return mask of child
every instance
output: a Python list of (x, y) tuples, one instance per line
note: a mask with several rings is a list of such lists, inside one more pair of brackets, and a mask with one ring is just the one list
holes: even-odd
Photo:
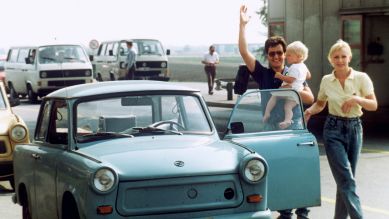
[[(292, 88), (299, 92), (303, 89), (304, 85), (303, 86), (304, 81), (311, 78), (311, 74), (306, 66), (303, 62), (307, 59), (308, 55), (308, 49), (303, 43), (299, 41), (295, 41), (287, 46), (286, 51), (286, 57), (287, 61), (290, 66), (284, 76), (281, 72), (276, 72), (275, 78), (277, 78), (283, 81), (281, 88)], [(285, 129), (292, 124), (293, 111), (291, 110), (298, 104), (292, 99), (285, 99), (284, 111), (285, 115), (284, 121), (279, 124), (280, 129)], [(270, 113), (275, 106), (277, 101), (277, 96), (272, 96), (269, 100), (267, 105), (263, 119), (266, 123), (270, 116)]]

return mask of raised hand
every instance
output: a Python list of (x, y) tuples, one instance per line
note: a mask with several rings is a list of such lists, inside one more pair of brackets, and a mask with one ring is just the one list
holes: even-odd
[(242, 5), (240, 8), (240, 23), (241, 25), (245, 25), (249, 22), (250, 16), (247, 15), (247, 7), (246, 5)]

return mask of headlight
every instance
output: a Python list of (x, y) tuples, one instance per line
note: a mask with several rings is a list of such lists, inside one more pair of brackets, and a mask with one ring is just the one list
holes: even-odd
[(162, 62), (161, 64), (161, 68), (166, 68), (167, 64), (166, 62)]
[(96, 171), (93, 177), (92, 182), (93, 187), (95, 190), (96, 191), (100, 193), (107, 193), (111, 191), (113, 189), (117, 182), (117, 177), (116, 173), (112, 170), (108, 168), (104, 167)]
[(266, 165), (263, 160), (258, 157), (250, 157), (252, 158), (245, 159), (241, 164), (241, 174), (245, 181), (249, 183), (257, 183), (262, 179), (263, 179), (266, 174), (267, 169)]
[(86, 70), (85, 72), (85, 76), (91, 76), (91, 71), (90, 70)]
[(43, 71), (41, 73), (41, 78), (46, 78), (47, 76), (47, 72)]
[(19, 142), (26, 138), (27, 132), (26, 128), (20, 125), (18, 125), (14, 126), (11, 130), (11, 139), (14, 141)]

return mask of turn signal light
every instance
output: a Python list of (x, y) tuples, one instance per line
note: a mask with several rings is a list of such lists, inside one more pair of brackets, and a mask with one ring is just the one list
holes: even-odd
[(109, 205), (104, 205), (106, 206), (98, 206), (97, 209), (97, 214), (105, 215), (107, 214), (111, 214), (113, 211), (113, 207)]
[(260, 195), (258, 194), (255, 194), (247, 196), (247, 202), (250, 203), (258, 203), (262, 201), (263, 199), (264, 198)]

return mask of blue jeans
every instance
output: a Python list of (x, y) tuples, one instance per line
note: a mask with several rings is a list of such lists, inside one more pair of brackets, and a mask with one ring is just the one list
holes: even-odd
[(359, 198), (356, 193), (355, 172), (362, 145), (362, 126), (359, 118), (346, 118), (329, 115), (326, 120), (324, 126), (323, 136), (325, 148), (330, 168), (337, 185), (335, 213), (334, 219), (346, 219), (348, 214), (349, 214), (352, 219), (363, 218), (361, 206)]

